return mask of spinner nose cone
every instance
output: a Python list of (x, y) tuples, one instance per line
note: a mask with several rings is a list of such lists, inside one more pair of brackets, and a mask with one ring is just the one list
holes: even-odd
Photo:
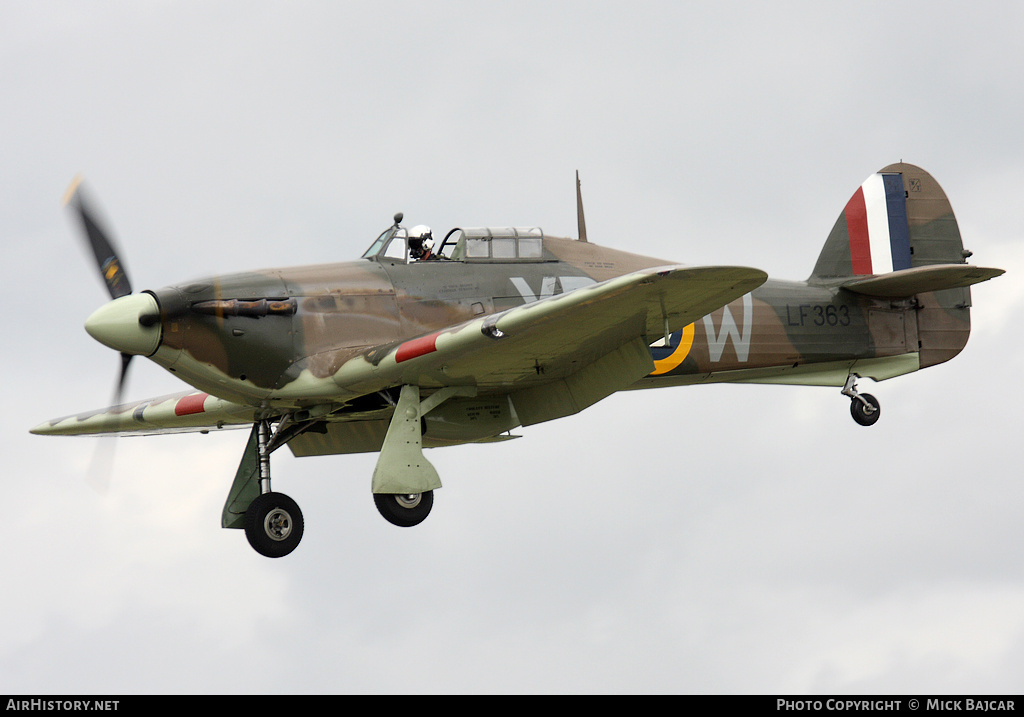
[(159, 346), (161, 335), (160, 312), (156, 299), (149, 292), (119, 297), (96, 310), (85, 322), (85, 329), (94, 339), (111, 348), (126, 354), (147, 356), (153, 354)]

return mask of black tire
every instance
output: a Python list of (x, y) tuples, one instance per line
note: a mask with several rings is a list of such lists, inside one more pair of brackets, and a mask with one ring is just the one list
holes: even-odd
[[(880, 416), (880, 406), (878, 401), (872, 394), (860, 394), (860, 398), (852, 398), (851, 405), (851, 414), (854, 420), (859, 424), (863, 426), (870, 426), (875, 424), (878, 420)], [(859, 399), (862, 398), (870, 405), (870, 408)]]
[(417, 525), (423, 521), (431, 511), (433, 500), (433, 491), (426, 491), (422, 493), (410, 495), (374, 494), (374, 501), (379, 512), (388, 522), (401, 527), (409, 527)]
[(277, 558), (290, 554), (299, 544), (304, 528), (302, 513), (295, 501), (281, 493), (270, 492), (259, 496), (252, 502), (246, 511), (244, 524), (245, 534), (250, 544), (257, 552), (266, 557)]

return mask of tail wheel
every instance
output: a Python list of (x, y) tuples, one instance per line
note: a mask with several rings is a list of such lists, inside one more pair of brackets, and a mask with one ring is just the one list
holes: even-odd
[(418, 494), (374, 494), (374, 500), (377, 508), (381, 515), (392, 524), (402, 527), (409, 527), (417, 525), (423, 521), (431, 511), (433, 500), (433, 491), (426, 491)]
[(275, 558), (282, 557), (292, 552), (299, 545), (304, 529), (302, 513), (295, 501), (281, 493), (270, 492), (258, 496), (250, 505), (245, 514), (245, 534), (250, 544), (257, 552), (266, 557)]
[(854, 420), (859, 424), (863, 426), (870, 426), (876, 423), (880, 416), (880, 406), (878, 401), (872, 394), (859, 394), (851, 400), (851, 414)]

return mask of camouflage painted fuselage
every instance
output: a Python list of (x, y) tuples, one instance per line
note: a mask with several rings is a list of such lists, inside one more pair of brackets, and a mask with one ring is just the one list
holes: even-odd
[[(538, 354), (527, 373), (488, 378), (486, 370), (471, 378), (450, 375), (442, 364), (388, 384), (387, 374), (361, 370), (353, 380), (352, 365), (373, 366), (387, 351), (416, 350), (418, 339), (529, 303), (670, 262), (598, 246), (591, 243), (535, 234), (517, 250), (499, 255), (496, 240), (489, 256), (460, 248), (432, 261), (410, 261), (405, 253), (385, 252), (388, 243), (380, 238), (365, 258), (354, 262), (263, 271), (210, 278), (150, 292), (160, 305), (159, 346), (149, 358), (200, 390), (237, 405), (253, 407), (253, 416), (297, 416), (306, 421), (323, 417), (323, 426), (293, 440), (290, 447), (299, 455), (379, 449), (391, 410), (386, 391), (415, 382), (426, 395), (442, 387), (469, 389), (473, 395), (452, 397), (426, 418), (425, 446), (493, 439), (510, 429), (576, 412), (574, 405), (544, 407), (548, 399), (528, 389), (563, 378), (598, 359), (568, 338), (556, 362)], [(646, 336), (654, 369), (644, 378), (608, 389), (647, 388), (722, 381), (842, 386), (850, 374), (882, 380), (948, 360), (964, 347), (970, 332), (968, 287), (879, 295), (879, 287), (859, 288), (850, 280), (872, 275), (864, 212), (858, 213), (856, 193), (834, 226), (810, 279), (800, 282), (773, 280), (684, 327), (674, 326), (666, 346), (664, 334)], [(894, 186), (901, 191), (902, 216), (888, 221), (905, 224), (906, 247), (893, 248), (886, 270), (964, 263), (965, 256), (954, 216), (942, 190), (926, 172), (907, 164), (884, 168), (891, 208)], [(403, 230), (396, 225), (388, 236), (395, 241)]]
[[(545, 237), (545, 245), (552, 258), (546, 262), (489, 264), (442, 261), (411, 263), (371, 260), (232, 275), (154, 291), (162, 308), (221, 300), (293, 300), (295, 313), (255, 316), (168, 311), (172, 316), (164, 320), (161, 346), (151, 358), (199, 389), (239, 403), (303, 405), (288, 387), (305, 375), (306, 380), (329, 381), (347, 360), (374, 347), (417, 337), (579, 286), (671, 262), (629, 254), (567, 239)], [(970, 332), (968, 288), (920, 295), (914, 301), (868, 298), (824, 283), (768, 281), (760, 288), (671, 336), (670, 348), (652, 347), (656, 370), (640, 384), (644, 387), (712, 381), (760, 381), (842, 385), (844, 378), (817, 380), (816, 375), (835, 364), (896, 367), (878, 370), (878, 379), (948, 360), (962, 349)], [(910, 356), (900, 363), (873, 360)]]

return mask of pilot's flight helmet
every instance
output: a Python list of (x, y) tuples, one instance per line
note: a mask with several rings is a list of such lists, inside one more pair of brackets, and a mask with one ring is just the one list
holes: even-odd
[(407, 231), (410, 238), (419, 238), (425, 241), (432, 239), (432, 233), (430, 227), (423, 225), (417, 225)]
[(418, 225), (408, 230), (409, 246), (414, 258), (417, 258), (424, 253), (429, 252), (433, 247), (432, 233), (430, 227), (423, 225)]

